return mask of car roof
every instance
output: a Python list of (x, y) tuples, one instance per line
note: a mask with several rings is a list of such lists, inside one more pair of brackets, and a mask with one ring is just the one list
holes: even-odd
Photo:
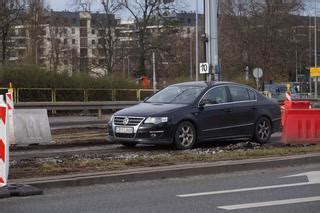
[(204, 87), (210, 87), (220, 85), (232, 85), (247, 86), (245, 85), (244, 85), (232, 82), (228, 82), (218, 81), (220, 82), (214, 81), (207, 82), (205, 81), (191, 81), (193, 82), (188, 82), (180, 83), (172, 85), (173, 86), (187, 86)]

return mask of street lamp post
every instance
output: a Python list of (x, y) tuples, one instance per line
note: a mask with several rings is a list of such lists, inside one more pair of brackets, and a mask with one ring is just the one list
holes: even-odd
[(156, 65), (154, 64), (156, 63), (155, 59), (156, 61), (155, 57), (155, 53), (153, 50), (153, 91), (155, 94), (156, 90)]
[(196, 0), (196, 39), (195, 37), (196, 41), (196, 48), (195, 46), (196, 52), (196, 63), (195, 61), (196, 65), (196, 72), (195, 70), (196, 81), (200, 80), (199, 79), (199, 26), (198, 19), (199, 21), (198, 12), (199, 14), (198, 7), (198, 0)]
[(190, 52), (189, 50), (190, 54), (190, 80), (194, 79), (193, 78), (193, 63), (192, 50), (193, 52), (192, 47), (193, 43), (192, 42), (192, 34), (190, 34)]

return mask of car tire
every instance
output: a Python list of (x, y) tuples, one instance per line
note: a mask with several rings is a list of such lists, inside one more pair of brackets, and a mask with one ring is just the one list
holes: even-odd
[(254, 133), (253, 140), (261, 144), (265, 144), (266, 143), (270, 140), (272, 128), (271, 123), (269, 119), (265, 117), (261, 117), (256, 123)]
[(121, 142), (121, 145), (127, 147), (135, 147), (137, 144), (138, 143), (126, 142)]
[(174, 144), (176, 148), (176, 149), (183, 150), (191, 149), (194, 145), (196, 141), (196, 130), (194, 126), (191, 122), (186, 121), (182, 121), (178, 126), (175, 132), (174, 139)]

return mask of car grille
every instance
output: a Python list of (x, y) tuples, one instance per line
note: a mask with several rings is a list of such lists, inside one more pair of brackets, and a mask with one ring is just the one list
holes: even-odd
[(134, 138), (134, 134), (124, 134), (116, 133), (115, 136), (119, 138)]
[[(114, 120), (114, 124), (118, 126), (136, 126), (140, 124), (144, 119), (145, 118), (134, 117), (115, 117)], [(128, 119), (128, 123), (126, 124), (125, 125), (124, 121), (126, 118)]]

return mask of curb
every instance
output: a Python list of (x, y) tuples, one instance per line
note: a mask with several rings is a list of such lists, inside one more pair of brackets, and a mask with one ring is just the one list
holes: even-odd
[(222, 161), (210, 163), (199, 163), (178, 165), (159, 167), (152, 167), (112, 172), (104, 172), (90, 173), (71, 175), (55, 176), (43, 178), (21, 179), (9, 180), (10, 183), (30, 185), (41, 188), (55, 188), (72, 187), (112, 183), (127, 182), (173, 178), (202, 175), (206, 175), (213, 174), (252, 170), (271, 168), (276, 168), (290, 166), (294, 166), (306, 164), (319, 163), (320, 161), (320, 153), (313, 153), (315, 154), (296, 155), (281, 157), (273, 157), (254, 159), (236, 160)]

